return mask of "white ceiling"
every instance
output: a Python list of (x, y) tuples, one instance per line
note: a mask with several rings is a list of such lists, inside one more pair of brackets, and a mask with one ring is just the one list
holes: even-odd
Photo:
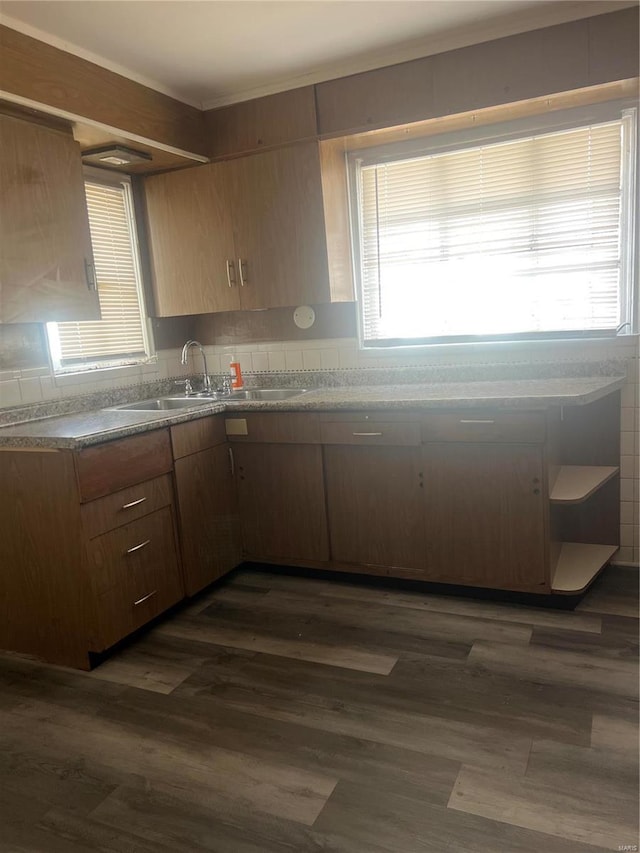
[(628, 6), (629, 0), (424, 0), (221, 0), (3, 0), (0, 5), (2, 23), (97, 63), (195, 106), (207, 108), (316, 82), (494, 38)]

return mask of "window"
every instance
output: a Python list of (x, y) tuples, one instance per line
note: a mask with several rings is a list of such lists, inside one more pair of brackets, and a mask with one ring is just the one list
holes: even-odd
[(102, 319), (98, 321), (55, 323), (46, 324), (55, 372), (74, 372), (137, 363), (146, 360), (152, 353), (152, 342), (145, 315), (130, 180), (124, 176), (107, 174), (96, 176), (92, 173), (85, 181), (85, 186), (98, 292)]
[(472, 136), (433, 140), (428, 151), (399, 153), (398, 146), (352, 153), (350, 159), (354, 206), (354, 238), (359, 295), (361, 345), (365, 348), (423, 344), (456, 343), (613, 335), (622, 324), (631, 324), (631, 283), (634, 182), (635, 109), (618, 110), (614, 119), (610, 113), (605, 120), (566, 124), (534, 131), (530, 127), (502, 128), (499, 137), (488, 127)]

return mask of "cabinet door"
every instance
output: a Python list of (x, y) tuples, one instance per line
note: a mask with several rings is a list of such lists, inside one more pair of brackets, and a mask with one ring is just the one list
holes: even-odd
[(243, 309), (279, 307), (330, 301), (322, 187), (318, 146), (313, 142), (245, 157), (225, 164), (232, 172), (237, 258), (242, 260), (241, 291), (241, 305)]
[(530, 444), (429, 443), (423, 449), (426, 549), (426, 574), (429, 580), (515, 590), (545, 591), (546, 499), (544, 492), (541, 449)]
[(322, 454), (320, 445), (262, 444), (233, 444), (238, 490), (238, 497), (242, 529), (243, 555), (248, 558), (317, 561), (326, 561), (329, 555), (322, 464)]
[(194, 594), (235, 567), (241, 561), (240, 530), (228, 444), (222, 444), (175, 460), (175, 475), (178, 499), (182, 561), (187, 595)]
[(90, 320), (101, 319), (98, 298), (91, 274), (89, 288), (87, 267), (93, 264), (85, 191), (79, 147), (70, 134), (8, 116), (0, 115), (0, 241), (0, 322), (7, 323)]
[[(145, 188), (156, 316), (169, 316), (230, 311), (240, 308), (234, 256), (232, 217), (226, 163), (196, 167), (145, 178)], [(234, 263), (230, 277), (227, 270), (227, 261)]]
[(415, 447), (368, 447), (339, 445), (325, 447), (325, 470), (332, 560), (343, 562), (418, 569), (424, 567), (424, 524), (420, 467), (420, 449)]

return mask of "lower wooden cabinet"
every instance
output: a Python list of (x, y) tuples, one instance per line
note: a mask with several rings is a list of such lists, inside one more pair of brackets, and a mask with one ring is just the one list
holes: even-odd
[(325, 473), (332, 559), (340, 562), (424, 570), (425, 560), (424, 517), (422, 510), (423, 481), (420, 466), (420, 449), (416, 447), (377, 447), (337, 445), (324, 447)]
[(184, 586), (178, 555), (173, 492), (167, 471), (171, 469), (169, 430), (155, 430), (148, 433), (114, 441), (76, 452), (68, 450), (7, 449), (0, 452), (0, 506), (0, 647), (80, 669), (90, 669), (92, 652), (99, 654), (183, 598)]
[(246, 559), (259, 558), (312, 561), (327, 561), (329, 557), (322, 460), (322, 451), (320, 445), (290, 444), (247, 444), (233, 444), (242, 530), (243, 555)]
[(537, 445), (512, 444), (442, 442), (423, 445), (425, 557), (425, 579), (450, 583), (535, 592), (548, 592), (548, 566), (546, 525), (547, 502), (543, 474), (542, 447)]
[(584, 591), (617, 549), (619, 521), (619, 453), (620, 395), (615, 394), (569, 411), (457, 413), (386, 412), (383, 421), (374, 413), (241, 413), (206, 417), (78, 451), (9, 448), (0, 452), (0, 647), (78, 668), (90, 668), (90, 653), (103, 651), (183, 598), (192, 595), (239, 564), (242, 559), (523, 592), (574, 594)]
[(231, 464), (230, 450), (225, 443), (175, 460), (175, 479), (178, 503), (181, 548), (186, 594), (192, 595), (231, 570), (241, 561), (240, 529)]
[(171, 436), (182, 564), (186, 592), (190, 597), (235, 567), (241, 560), (240, 528), (233, 471), (233, 458), (226, 439), (224, 416), (210, 416), (171, 427)]

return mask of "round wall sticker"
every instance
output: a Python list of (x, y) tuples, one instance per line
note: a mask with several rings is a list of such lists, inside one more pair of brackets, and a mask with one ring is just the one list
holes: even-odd
[(315, 313), (312, 307), (308, 306), (300, 306), (295, 309), (293, 316), (294, 322), (297, 327), (301, 329), (308, 329), (314, 324), (315, 318)]

